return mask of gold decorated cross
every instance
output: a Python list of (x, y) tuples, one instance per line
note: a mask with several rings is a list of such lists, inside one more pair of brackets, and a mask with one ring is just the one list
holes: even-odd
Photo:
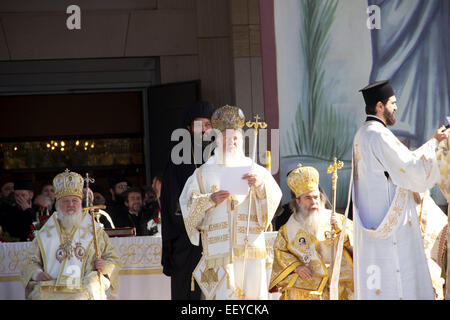
[(337, 170), (342, 169), (344, 164), (343, 163), (342, 161), (337, 161), (337, 159), (338, 158), (334, 157), (334, 163), (328, 167), (327, 173), (329, 174), (333, 174), (332, 178), (333, 182), (333, 190), (337, 189), (336, 188), (337, 172)]
[(247, 127), (251, 128), (253, 127), (255, 131), (256, 134), (258, 130), (259, 129), (263, 129), (267, 128), (267, 123), (259, 121), (261, 119), (258, 114), (257, 116), (256, 114), (255, 119), (256, 120), (255, 122), (249, 121), (246, 122)]

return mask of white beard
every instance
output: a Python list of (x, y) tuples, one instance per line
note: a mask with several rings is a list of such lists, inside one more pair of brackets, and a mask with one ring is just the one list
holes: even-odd
[(236, 160), (236, 153), (234, 152), (227, 152), (225, 153), (224, 154), (224, 163), (225, 165), (229, 164), (233, 164)]
[(81, 221), (82, 215), (82, 209), (80, 209), (78, 213), (72, 214), (67, 214), (61, 211), (57, 211), (57, 218), (60, 223), (65, 230), (70, 230), (74, 227), (77, 228), (81, 225), (82, 219)]
[(225, 165), (229, 164), (233, 165), (234, 164), (240, 164), (245, 156), (245, 155), (241, 145), (237, 147), (228, 147), (224, 153), (224, 163)]
[(320, 205), (319, 204), (319, 209), (314, 211), (310, 213), (297, 206), (297, 209), (295, 213), (295, 218), (298, 222), (302, 223), (305, 229), (310, 233), (316, 237), (318, 236), (321, 218), (320, 220), (320, 214), (322, 210), (322, 206)]
[(243, 150), (240, 148), (227, 149), (225, 152), (222, 148), (216, 148), (214, 152), (215, 155), (219, 164), (223, 164), (226, 166), (236, 166), (241, 164), (243, 160), (242, 160), (245, 156)]

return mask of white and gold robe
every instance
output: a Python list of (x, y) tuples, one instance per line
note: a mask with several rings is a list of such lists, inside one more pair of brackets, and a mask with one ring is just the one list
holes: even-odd
[[(280, 300), (329, 300), (329, 286), (332, 270), (332, 249), (337, 247), (339, 235), (332, 238), (330, 221), (331, 211), (325, 209), (320, 212), (320, 223), (317, 237), (313, 235), (295, 217), (293, 213), (287, 223), (280, 228), (274, 246), (274, 260), (269, 290), (278, 291), (282, 293)], [(346, 231), (339, 281), (339, 300), (353, 299), (353, 272), (352, 249), (352, 236), (353, 230), (351, 220), (347, 220)], [(297, 266), (307, 266), (312, 274), (312, 279), (302, 279), (296, 272)], [(342, 227), (345, 216), (337, 213), (338, 222)]]
[[(439, 178), (435, 149), (438, 141), (433, 138), (414, 152), (407, 149), (382, 123), (375, 121), (367, 121), (356, 133), (353, 146), (354, 168), (353, 198), (354, 236), (354, 274), (356, 299), (435, 299), (434, 293), (418, 219), (417, 204), (414, 199), (414, 192), (424, 192), (435, 185)], [(387, 171), (389, 178), (384, 175)]]
[[(441, 142), (437, 152), (437, 156), (439, 168), (441, 175), (439, 183), (439, 186), (450, 207), (450, 138)], [(440, 238), (439, 245), (439, 249), (438, 254), (443, 273), (443, 277), (445, 278), (446, 290), (444, 293), (444, 297), (446, 300), (450, 300), (450, 249), (449, 251), (450, 243), (450, 234), (448, 224), (450, 221), (450, 215), (447, 218), (447, 225), (442, 234)]]
[[(106, 299), (105, 291), (111, 287), (112, 293), (117, 293), (118, 287), (118, 274), (120, 267), (120, 261), (114, 245), (100, 226), (96, 222), (97, 240), (101, 259), (105, 260), (106, 266), (101, 276), (102, 288), (100, 284), (94, 265), (96, 257), (93, 239), (92, 221), (89, 213), (84, 213), (80, 227), (75, 229), (69, 234), (62, 228), (54, 213), (39, 232), (27, 250), (26, 257), (21, 265), (21, 278), (26, 290), (26, 299), (58, 300), (63, 299), (77, 300), (94, 299)], [(34, 277), (40, 272), (44, 271), (53, 278), (49, 281), (35, 281)]]
[(427, 192), (423, 194), (414, 193), (414, 197), (417, 204), (417, 211), (419, 214), (419, 223), (428, 264), (436, 299), (441, 300), (444, 298), (443, 286), (446, 278), (442, 276), (442, 268), (445, 264), (442, 259), (447, 245), (447, 216), (434, 201), (428, 192)]
[[(218, 164), (218, 156), (214, 155), (203, 165), (199, 167), (187, 181), (180, 197), (180, 204), (187, 233), (192, 244), (198, 245), (201, 237), (203, 249), (203, 256), (195, 272), (200, 272), (201, 276), (195, 277), (207, 299), (227, 300), (232, 299), (268, 299), (268, 288), (266, 272), (266, 260), (267, 256), (264, 233), (269, 225), (281, 199), (281, 190), (269, 172), (264, 168), (254, 163), (253, 170), (262, 177), (263, 184), (252, 193), (252, 209), (250, 214), (248, 246), (246, 250), (244, 242), (246, 237), (249, 205), (249, 196), (233, 196), (217, 206), (210, 198), (212, 193), (219, 191), (222, 164)], [(226, 166), (251, 166), (251, 159), (242, 155)], [(243, 259), (245, 251), (247, 259)]]

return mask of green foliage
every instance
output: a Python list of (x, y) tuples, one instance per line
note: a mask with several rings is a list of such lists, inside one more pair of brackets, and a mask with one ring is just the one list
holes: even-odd
[(303, 95), (298, 107), (292, 132), (288, 132), (288, 140), (294, 148), (294, 152), (298, 155), (308, 155), (324, 159), (331, 159), (336, 156), (340, 159), (351, 149), (352, 139), (355, 130), (348, 116), (336, 110), (329, 105), (324, 98), (324, 80), (325, 72), (323, 66), (329, 47), (329, 34), (334, 20), (338, 2), (337, 0), (301, 0), (302, 13), (301, 34), (301, 44), (304, 62), (304, 86), (301, 91)]

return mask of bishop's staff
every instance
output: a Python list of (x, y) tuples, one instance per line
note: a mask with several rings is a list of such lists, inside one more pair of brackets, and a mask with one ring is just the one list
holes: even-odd
[[(246, 122), (246, 126), (253, 129), (253, 138), (254, 136), (253, 142), (254, 142), (253, 146), (252, 161), (252, 170), (253, 170), (256, 158), (258, 130), (267, 128), (267, 123), (258, 121), (261, 119), (260, 118), (257, 114), (255, 117), (256, 122), (248, 121)], [(250, 218), (252, 206), (252, 197), (254, 189), (252, 186), (249, 191), (249, 203), (248, 210), (247, 227), (246, 232), (244, 252), (243, 271), (243, 284), (242, 289), (244, 289), (246, 269), (247, 252), (248, 248), (248, 242), (250, 223)]]
[[(95, 251), (96, 259), (100, 259), (100, 253), (98, 247), (97, 233), (95, 225), (94, 212), (94, 211), (98, 209), (103, 209), (107, 207), (103, 206), (90, 206), (89, 197), (89, 183), (91, 183), (95, 182), (95, 180), (91, 178), (90, 178), (88, 173), (86, 173), (86, 178), (84, 178), (84, 179), (86, 186), (86, 207), (82, 209), (88, 212), (91, 216), (93, 231), (93, 239)], [(103, 296), (103, 289), (101, 277), (101, 273), (98, 269), (97, 271), (99, 284), (100, 286), (100, 296)]]
[(335, 252), (334, 237), (336, 235), (338, 227), (337, 225), (336, 216), (336, 197), (337, 181), (338, 177), (337, 172), (338, 170), (343, 168), (343, 164), (344, 165), (342, 161), (337, 161), (337, 157), (334, 157), (334, 163), (328, 167), (327, 173), (332, 175), (332, 211), (331, 215), (332, 237), (333, 243), (332, 248), (331, 271), (333, 268), (335, 256)]

